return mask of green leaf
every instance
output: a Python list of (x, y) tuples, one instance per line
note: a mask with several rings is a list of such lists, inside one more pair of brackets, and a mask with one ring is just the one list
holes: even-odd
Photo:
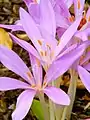
[(43, 110), (39, 100), (33, 100), (33, 103), (31, 107), (32, 111), (37, 118), (39, 120), (44, 120)]

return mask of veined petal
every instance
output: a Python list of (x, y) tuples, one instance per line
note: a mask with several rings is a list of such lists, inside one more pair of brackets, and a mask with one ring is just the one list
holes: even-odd
[(62, 90), (60, 88), (52, 87), (46, 87), (44, 90), (44, 92), (54, 103), (62, 105), (69, 105), (70, 103), (70, 99), (68, 95)]
[(30, 77), (29, 79), (28, 72), (31, 74), (28, 68), (22, 60), (14, 51), (10, 50), (7, 48), (3, 46), (0, 46), (0, 60), (2, 64), (10, 70), (14, 72), (19, 75), (28, 82), (31, 83), (32, 81)]
[(32, 68), (33, 74), (35, 79), (35, 83), (41, 86), (42, 84), (42, 68), (41, 63), (37, 58), (30, 54), (29, 54)]
[(60, 56), (60, 58), (59, 58), (53, 62), (51, 66), (49, 68), (46, 74), (45, 78), (45, 82), (50, 82), (54, 80), (67, 71), (71, 66), (83, 53), (86, 47), (85, 44), (83, 44), (79, 46), (75, 49), (74, 49), (68, 53), (63, 55), (64, 56)]
[(13, 35), (14, 34), (9, 33), (12, 38), (14, 41), (15, 42), (18, 44), (27, 51), (39, 59), (40, 59), (40, 57), (37, 51), (32, 45), (25, 41), (18, 38)]
[(78, 66), (78, 72), (82, 82), (88, 91), (90, 92), (90, 73), (81, 66)]
[(38, 42), (38, 40), (42, 41), (43, 43), (42, 38), (40, 32), (36, 25), (36, 24), (32, 18), (29, 14), (30, 13), (28, 13), (22, 8), (20, 8), (20, 19), (22, 23), (22, 25), (25, 31), (31, 40), (34, 45), (38, 51), (41, 49), (41, 46)]
[(80, 23), (81, 17), (79, 17), (69, 28), (65, 31), (60, 40), (60, 42), (58, 46), (56, 48), (55, 52), (55, 56), (57, 56), (69, 42), (77, 30), (79, 23)]
[(81, 15), (82, 15), (84, 7), (85, 0), (74, 0), (74, 4), (75, 16), (76, 18)]
[(56, 24), (54, 11), (52, 6), (49, 0), (40, 0), (40, 25), (47, 31), (49, 31), (47, 32), (55, 37), (56, 33)]
[(13, 78), (5, 77), (0, 77), (0, 91), (4, 91), (18, 89), (29, 89), (30, 87), (30, 85), (28, 84)]
[(15, 25), (8, 25), (0, 24), (1, 29), (2, 28), (11, 29), (13, 31), (24, 31), (22, 25), (17, 25), (19, 24)]
[(16, 108), (12, 115), (12, 119), (15, 120), (22, 120), (27, 114), (28, 113), (32, 103), (34, 97), (36, 93), (36, 91), (32, 90), (26, 90), (20, 94), (17, 100)]

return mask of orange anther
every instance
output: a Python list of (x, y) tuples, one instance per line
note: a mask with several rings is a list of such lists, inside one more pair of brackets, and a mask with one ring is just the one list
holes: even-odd
[(81, 6), (80, 1), (81, 0), (78, 0), (78, 8), (79, 10)]
[(69, 21), (72, 22), (74, 21), (74, 16), (70, 16), (72, 17), (69, 17)]
[(40, 62), (37, 58), (36, 61), (39, 68), (40, 66)]
[(40, 40), (38, 40), (39, 45), (41, 46), (42, 45), (42, 41)]
[(41, 56), (45, 55), (43, 53), (43, 51), (40, 51)]
[(49, 44), (48, 43), (47, 46), (50, 50), (51, 48)]
[(90, 17), (89, 15), (88, 20), (90, 23)]
[(45, 51), (45, 56), (47, 56), (47, 51)]
[(27, 72), (28, 77), (31, 78), (32, 76), (30, 72)]

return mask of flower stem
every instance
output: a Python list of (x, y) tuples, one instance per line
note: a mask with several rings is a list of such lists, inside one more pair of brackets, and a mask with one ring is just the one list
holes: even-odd
[(63, 113), (61, 120), (66, 120), (64, 119), (70, 120), (70, 118), (73, 106), (75, 98), (76, 92), (77, 81), (78, 77), (77, 73), (73, 70), (71, 68), (70, 74), (71, 72), (71, 78), (70, 85), (68, 90), (68, 94), (71, 100), (71, 101), (70, 105), (65, 107)]
[(49, 120), (49, 112), (48, 105), (45, 100), (44, 95), (41, 91), (39, 94), (40, 95), (38, 95), (42, 106), (44, 114), (44, 120)]
[[(54, 108), (54, 104), (49, 98), (49, 108), (50, 116), (50, 120), (55, 120), (55, 115)], [(51, 84), (52, 84), (53, 87), (55, 83), (54, 84), (54, 80)]]

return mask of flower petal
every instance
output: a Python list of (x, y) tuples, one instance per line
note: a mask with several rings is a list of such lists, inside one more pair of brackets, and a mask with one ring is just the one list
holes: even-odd
[(52, 87), (46, 87), (44, 90), (44, 92), (54, 103), (62, 105), (69, 105), (70, 103), (70, 99), (68, 95), (62, 90), (60, 88)]
[(64, 0), (64, 1), (68, 8), (70, 8), (73, 3), (74, 0)]
[(75, 17), (78, 18), (78, 16), (82, 15), (84, 7), (85, 0), (74, 0), (74, 7), (75, 13)]
[(0, 91), (12, 90), (17, 89), (30, 89), (30, 85), (28, 84), (13, 78), (5, 77), (0, 77)]
[(89, 63), (85, 65), (82, 66), (87, 70), (90, 71), (90, 63)]
[[(52, 6), (49, 0), (41, 0), (40, 3), (40, 25), (47, 31), (49, 31), (47, 32), (55, 37), (56, 33), (56, 24), (54, 11)], [(46, 13), (46, 14), (45, 15), (45, 13)]]
[(28, 13), (22, 8), (20, 8), (20, 19), (22, 23), (22, 25), (25, 31), (31, 40), (34, 45), (38, 51), (41, 49), (41, 46), (38, 42), (38, 40), (42, 41), (43, 43), (42, 38), (40, 32), (37, 26), (36, 25), (36, 24), (29, 14), (30, 13)]
[(22, 120), (27, 114), (28, 113), (32, 103), (34, 97), (36, 93), (36, 91), (32, 90), (26, 90), (20, 94), (17, 100), (16, 108), (12, 115), (12, 119), (15, 120)]
[(18, 38), (13, 35), (14, 34), (9, 33), (12, 38), (14, 41), (15, 42), (18, 44), (27, 51), (39, 59), (40, 59), (38, 52), (36, 50), (32, 45), (25, 41)]
[(40, 24), (40, 5), (36, 3), (31, 3), (30, 5), (29, 3), (28, 10), (29, 12), (32, 17), (37, 24)]
[(14, 51), (10, 50), (7, 48), (3, 46), (0, 46), (0, 60), (2, 64), (10, 70), (21, 76), (21, 77), (30, 83), (31, 83), (31, 78), (28, 77), (27, 73), (29, 72), (30, 73), (29, 69), (28, 68), (22, 60)]
[(55, 56), (57, 56), (68, 43), (71, 39), (77, 30), (79, 24), (81, 19), (81, 17), (79, 17), (69, 28), (65, 31), (60, 40), (60, 42), (58, 46), (56, 48), (55, 52)]
[(70, 52), (65, 54), (53, 62), (51, 66), (49, 68), (46, 74), (45, 81), (46, 82), (50, 82), (54, 80), (67, 71), (70, 67), (83, 53), (86, 47), (85, 44), (83, 44), (79, 46), (75, 49), (71, 49), (73, 50), (71, 51)]
[(81, 66), (78, 66), (78, 72), (82, 82), (88, 91), (90, 92), (90, 73)]
[(24, 31), (22, 25), (17, 25), (19, 24), (15, 25), (8, 25), (0, 24), (1, 29), (2, 28), (11, 29), (13, 31)]

